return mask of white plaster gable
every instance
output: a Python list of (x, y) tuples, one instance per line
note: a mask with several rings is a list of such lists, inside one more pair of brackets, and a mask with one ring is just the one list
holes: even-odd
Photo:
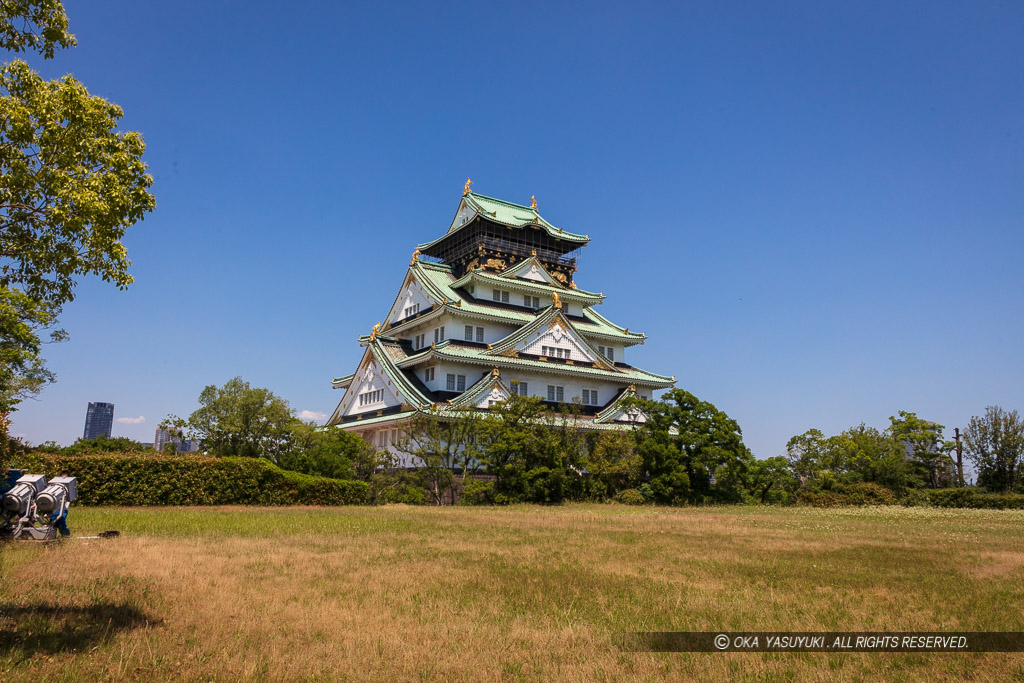
[(449, 232), (458, 228), (465, 224), (476, 216), (476, 211), (472, 208), (468, 206), (464, 199), (460, 203), (460, 205), (456, 215), (449, 229)]
[(387, 318), (387, 323), (393, 325), (407, 317), (405, 313), (406, 309), (419, 305), (421, 311), (426, 309), (438, 303), (424, 290), (411, 273), (406, 279)]
[(543, 346), (567, 349), (570, 353), (569, 358), (575, 360), (595, 362), (596, 358), (579, 339), (572, 330), (566, 327), (560, 319), (556, 319), (551, 326), (544, 330), (539, 330), (517, 346), (517, 350), (530, 354), (543, 355)]
[(520, 278), (539, 283), (551, 285), (558, 287), (561, 286), (534, 256), (514, 266), (506, 271), (502, 276)]
[(477, 408), (489, 408), (493, 403), (497, 403), (508, 399), (510, 395), (499, 382), (495, 382), (487, 393), (483, 395), (481, 399), (477, 404)]
[[(354, 378), (339, 407), (342, 415), (353, 415), (361, 413), (372, 412), (402, 404), (402, 397), (384, 373), (371, 353), (367, 353), (365, 358)], [(372, 400), (361, 403), (359, 396), (371, 394), (378, 391), (379, 395), (373, 395)]]
[(638, 408), (635, 407), (627, 411), (619, 409), (610, 419), (611, 421), (623, 423), (629, 423), (642, 424), (646, 421), (646, 417), (642, 411)]

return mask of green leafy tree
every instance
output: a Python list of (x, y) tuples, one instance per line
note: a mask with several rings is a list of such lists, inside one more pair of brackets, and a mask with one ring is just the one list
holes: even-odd
[(588, 437), (588, 448), (581, 462), (582, 468), (587, 473), (582, 482), (583, 494), (585, 498), (598, 501), (610, 499), (623, 490), (628, 489), (641, 483), (642, 459), (635, 449), (635, 438), (632, 431), (616, 430), (599, 432)]
[(122, 109), (89, 92), (70, 75), (48, 83), (18, 59), (0, 68), (0, 244), (0, 287), (20, 287), (28, 296), (57, 307), (73, 299), (76, 276), (94, 274), (122, 289), (134, 281), (128, 271), (130, 262), (120, 241), (128, 228), (156, 206), (148, 189), (153, 182), (142, 159), (145, 144), (138, 133), (117, 131)]
[(639, 432), (640, 438), (637, 451), (641, 456), (648, 484), (656, 502), (672, 504), (709, 501), (736, 502), (742, 500), (754, 458), (742, 441), (742, 433), (738, 423), (713, 405), (681, 389), (672, 389), (658, 401), (643, 401), (639, 403), (647, 418)]
[(67, 48), (76, 45), (75, 37), (69, 33), (67, 16), (60, 0), (0, 0), (0, 47), (13, 52), (35, 51), (47, 58), (52, 58), (56, 49)]
[(581, 407), (577, 404), (563, 404), (556, 412), (552, 411), (537, 397), (514, 396), (492, 407), (481, 428), (485, 445), (483, 457), (487, 472), (496, 476), (494, 487), (496, 503), (525, 502), (556, 504), (581, 496), (584, 476), (583, 461), (586, 451), (586, 436), (582, 428)]
[(453, 409), (446, 410), (444, 415), (417, 413), (408, 423), (396, 448), (412, 456), (419, 469), (419, 475), (431, 497), (434, 504), (456, 503), (456, 482), (463, 486), (468, 475), (479, 470), (481, 463), (480, 434), (481, 416), (473, 409)]
[(288, 446), (278, 455), (278, 463), (281, 468), (307, 474), (347, 480), (368, 480), (380, 465), (376, 450), (360, 437), (340, 429), (320, 427), (314, 423), (296, 420), (289, 426)]
[[(7, 406), (0, 411), (0, 437), (6, 440), (6, 414), (20, 399), (33, 394), (55, 378), (39, 355), (39, 331), (54, 324), (62, 305), (73, 299), (76, 276), (97, 275), (122, 289), (132, 282), (126, 251), (120, 241), (127, 229), (154, 208), (155, 202), (148, 189), (153, 183), (141, 158), (145, 145), (139, 133), (117, 131), (123, 110), (93, 94), (71, 76), (46, 82), (23, 61), (15, 60), (0, 66), (0, 337), (8, 347), (0, 355), (0, 398)], [(55, 50), (75, 45), (75, 38), (67, 31), (67, 18), (60, 0), (0, 0), (0, 48), (14, 52), (35, 51), (50, 59)], [(58, 333), (50, 338), (57, 342), (65, 335)]]
[[(45, 367), (45, 361), (40, 355), (42, 343), (41, 331), (51, 326), (56, 319), (50, 308), (17, 289), (0, 287), (0, 413), (10, 412), (23, 400), (37, 394), (45, 384), (53, 381), (55, 375)], [(53, 331), (50, 336), (50, 341), (61, 341), (65, 335), (62, 331)]]
[(210, 385), (204, 388), (199, 397), (200, 407), (185, 420), (171, 415), (162, 425), (186, 430), (191, 438), (199, 440), (202, 449), (218, 456), (263, 457), (277, 463), (280, 457), (292, 447), (295, 426), (302, 423), (294, 417), (288, 403), (267, 389), (254, 387), (240, 377), (235, 377), (220, 387)]
[(1024, 483), (1024, 422), (1016, 410), (1007, 411), (998, 406), (988, 406), (983, 416), (973, 416), (964, 432), (965, 454), (973, 463), (977, 472), (977, 481), (979, 485), (993, 491), (1001, 492), (1018, 490)]
[(752, 497), (762, 504), (785, 504), (791, 502), (795, 491), (799, 486), (799, 481), (791, 470), (789, 459), (785, 456), (777, 456), (763, 460), (756, 460), (750, 469), (750, 475), (748, 481), (749, 491)]
[(898, 416), (890, 416), (889, 436), (898, 444), (903, 445), (909, 457), (923, 466), (929, 485), (934, 488), (949, 486), (954, 479), (954, 465), (948, 453), (949, 445), (943, 439), (943, 425), (921, 419), (915, 413), (900, 410)]

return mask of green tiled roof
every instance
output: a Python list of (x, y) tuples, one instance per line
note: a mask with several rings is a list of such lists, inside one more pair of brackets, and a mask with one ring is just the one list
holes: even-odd
[(512, 392), (504, 383), (499, 375), (489, 374), (485, 374), (482, 378), (475, 383), (464, 392), (449, 402), (454, 406), (459, 407), (476, 406), (491, 390), (493, 386), (497, 385), (504, 393), (506, 397), (510, 396)]
[[(538, 211), (527, 206), (506, 201), (473, 192), (470, 192), (463, 196), (463, 202), (471, 209), (488, 220), (511, 227), (520, 228), (530, 225), (536, 225), (542, 228), (553, 237), (572, 242), (578, 242), (582, 245), (589, 241), (589, 236), (561, 230), (541, 217)], [(443, 237), (418, 246), (419, 250), (425, 250), (436, 243), (470, 223), (471, 221), (456, 226), (454, 222)]]
[(595, 349), (564, 315), (561, 310), (556, 308), (552, 305), (544, 309), (529, 323), (521, 327), (503, 339), (496, 342), (492, 345), (491, 349), (487, 351), (487, 355), (495, 355), (514, 349), (518, 344), (527, 339), (530, 334), (553, 323), (557, 319), (565, 328), (572, 330), (592, 356), (611, 368), (612, 372), (621, 372)]
[(478, 348), (458, 345), (449, 340), (433, 346), (426, 354), (416, 354), (399, 363), (399, 367), (411, 367), (430, 358), (442, 360), (460, 361), (489, 367), (508, 368), (532, 371), (542, 373), (598, 378), (626, 383), (634, 383), (657, 388), (666, 388), (674, 385), (674, 378), (651, 373), (638, 368), (617, 368), (613, 371), (576, 364), (572, 365), (556, 362), (497, 355), (487, 355), (486, 351)]
[[(532, 321), (537, 316), (535, 312), (504, 309), (477, 301), (473, 302), (463, 299), (453, 288), (456, 282), (449, 266), (416, 260), (409, 269), (418, 275), (418, 281), (437, 290), (436, 300), (456, 303), (443, 303), (444, 308), (454, 314), (463, 314), (480, 318), (499, 321), (518, 326)], [(583, 316), (588, 322), (573, 321), (574, 327), (582, 333), (621, 343), (627, 346), (643, 343), (646, 338), (643, 334), (628, 331), (614, 324), (587, 307), (583, 309)], [(400, 321), (398, 325), (394, 325), (391, 329), (401, 328), (405, 323)], [(418, 325), (422, 319), (409, 321)]]
[(560, 285), (554, 286), (525, 279), (492, 274), (481, 269), (469, 271), (451, 285), (453, 288), (462, 287), (471, 282), (500, 287), (517, 288), (522, 291), (540, 293), (549, 295), (553, 292), (557, 292), (561, 298), (567, 301), (580, 303), (588, 306), (600, 303), (605, 297), (601, 294), (575, 288), (565, 288)]

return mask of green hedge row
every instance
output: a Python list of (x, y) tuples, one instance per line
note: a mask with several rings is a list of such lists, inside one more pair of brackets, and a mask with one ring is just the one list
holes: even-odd
[(13, 456), (11, 466), (54, 477), (65, 471), (78, 478), (79, 504), (87, 505), (144, 506), (175, 505), (341, 505), (366, 503), (368, 486), (365, 482), (340, 480), (311, 476), (283, 470), (264, 459), (181, 455), (176, 457), (140, 455), (85, 455), (69, 456), (30, 453)]
[(810, 491), (801, 491), (797, 498), (797, 505), (817, 507), (829, 507), (875, 505), (899, 505), (949, 508), (1002, 509), (1024, 509), (1024, 495), (1013, 493), (988, 493), (972, 488), (946, 489), (923, 489), (913, 490), (901, 495), (872, 483), (861, 483), (850, 485), (837, 485), (832, 490)]
[(1024, 495), (1013, 493), (987, 493), (969, 488), (960, 489), (941, 489), (916, 491), (913, 496), (908, 496), (907, 505), (926, 505), (934, 507), (953, 508), (1004, 509), (1024, 509)]

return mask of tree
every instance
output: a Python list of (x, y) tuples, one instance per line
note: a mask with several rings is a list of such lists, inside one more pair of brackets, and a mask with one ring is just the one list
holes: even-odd
[(948, 452), (949, 447), (943, 439), (943, 425), (921, 419), (915, 413), (900, 410), (898, 416), (890, 416), (889, 435), (899, 444), (903, 445), (908, 455), (916, 461), (922, 464), (927, 473), (927, 479), (930, 486), (936, 488), (949, 485), (953, 479), (953, 464)]
[(20, 287), (27, 295), (56, 308), (74, 298), (75, 276), (95, 274), (123, 289), (133, 281), (125, 248), (120, 241), (127, 229), (155, 207), (155, 200), (148, 190), (153, 182), (141, 157), (145, 146), (139, 133), (116, 131), (123, 109), (91, 94), (71, 75), (48, 83), (19, 59), (0, 68), (0, 219), (0, 287)]
[[(0, 394), (7, 406), (0, 411), (0, 440), (6, 440), (7, 412), (20, 400), (35, 393), (55, 378), (39, 356), (39, 330), (54, 324), (63, 304), (73, 299), (76, 276), (95, 274), (123, 289), (132, 282), (126, 251), (120, 241), (126, 230), (156, 206), (148, 189), (153, 181), (141, 159), (145, 146), (140, 134), (116, 130), (124, 111), (102, 98), (90, 95), (84, 86), (70, 75), (47, 83), (23, 61), (17, 59), (0, 67), (0, 338), (7, 347), (0, 358)], [(50, 59), (56, 50), (77, 44), (67, 29), (67, 18), (60, 0), (0, 0), (0, 48), (16, 52), (35, 51)], [(50, 337), (57, 342), (66, 336), (60, 331)]]
[(637, 450), (642, 458), (651, 489), (657, 502), (672, 504), (707, 501), (734, 502), (741, 500), (754, 459), (748, 448), (742, 443), (742, 433), (738, 423), (711, 403), (699, 399), (691, 393), (677, 388), (666, 393), (660, 401), (643, 401), (639, 403), (647, 418), (639, 432), (640, 438)]
[(452, 504), (456, 503), (455, 478), (464, 486), (467, 475), (478, 470), (481, 462), (481, 450), (479, 444), (479, 433), (481, 418), (474, 408), (461, 409), (451, 408), (443, 415), (417, 413), (406, 426), (403, 436), (396, 446), (399, 450), (415, 457), (419, 464), (419, 473), (435, 505), (443, 505), (450, 494)]
[(581, 425), (581, 405), (576, 403), (560, 405), (557, 413), (549, 410), (539, 398), (514, 395), (493, 406), (483, 422), (482, 433), (485, 446), (483, 457), (486, 471), (496, 476), (494, 487), (496, 502), (529, 502), (555, 505), (582, 494), (583, 461), (586, 451), (586, 436)]
[(371, 445), (358, 436), (337, 428), (323, 428), (312, 422), (307, 423), (296, 419), (289, 428), (288, 444), (278, 456), (278, 463), (282, 468), (307, 474), (332, 478), (350, 480), (358, 479), (368, 480), (380, 464), (377, 452)]
[(291, 446), (295, 425), (300, 422), (293, 416), (287, 401), (275, 395), (268, 389), (252, 387), (240, 377), (234, 377), (221, 388), (211, 385), (204, 388), (199, 397), (200, 408), (193, 412), (186, 421), (171, 415), (163, 424), (187, 429), (191, 438), (199, 439), (201, 448), (218, 456), (264, 457), (276, 463)]
[[(39, 333), (53, 324), (55, 319), (51, 309), (17, 289), (0, 287), (0, 413), (7, 413), (13, 410), (21, 401), (38, 393), (44, 385), (54, 380), (54, 374), (45, 367), (45, 362), (40, 353), (43, 342)], [(60, 341), (65, 334), (59, 330), (51, 333), (51, 341)]]
[(67, 31), (68, 22), (61, 0), (0, 0), (0, 47), (15, 52), (31, 50), (38, 52), (48, 59), (53, 57), (55, 49), (70, 47), (76, 45), (75, 37)]
[(990, 490), (1004, 492), (1018, 489), (1024, 482), (1022, 470), (1024, 466), (1024, 422), (1016, 410), (1008, 412), (998, 406), (988, 406), (983, 417), (973, 416), (964, 432), (964, 444), (967, 457), (974, 463), (978, 476), (978, 484)]
[(799, 481), (792, 472), (788, 458), (784, 456), (776, 456), (763, 460), (756, 460), (750, 469), (749, 488), (749, 493), (762, 504), (773, 503), (785, 503), (791, 501), (793, 493), (799, 486)]

